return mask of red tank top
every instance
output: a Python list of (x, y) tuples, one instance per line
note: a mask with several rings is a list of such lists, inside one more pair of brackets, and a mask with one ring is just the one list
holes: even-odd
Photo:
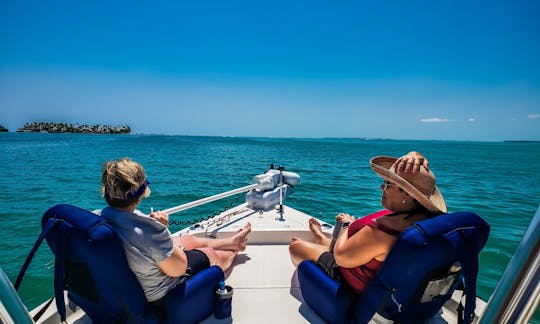
[[(345, 280), (355, 293), (360, 294), (365, 290), (368, 284), (382, 264), (382, 262), (372, 258), (368, 263), (354, 268), (350, 268), (340, 267), (340, 271)], [(400, 234), (400, 232), (389, 228), (376, 222), (375, 219), (392, 213), (388, 210), (382, 210), (361, 218), (353, 222), (348, 228), (348, 236), (349, 238), (365, 226), (369, 226), (375, 228), (388, 234), (396, 236)]]

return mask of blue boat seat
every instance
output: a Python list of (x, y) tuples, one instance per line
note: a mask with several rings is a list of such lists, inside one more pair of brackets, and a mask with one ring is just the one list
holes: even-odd
[[(109, 225), (102, 217), (83, 209), (65, 204), (59, 204), (47, 210), (42, 219), (42, 224), (48, 244), (55, 256), (55, 273), (54, 280), (56, 303), (60, 315), (65, 318), (65, 310), (63, 292), (67, 290), (69, 299), (84, 310), (94, 323), (155, 323), (162, 322), (152, 307), (148, 304), (141, 287), (128, 265), (122, 244)], [(197, 323), (213, 314), (215, 291), (219, 281), (224, 280), (224, 275), (220, 267), (214, 266), (200, 272), (176, 287), (167, 294), (165, 301), (166, 323)]]
[(351, 295), (345, 287), (328, 276), (324, 270), (312, 261), (303, 261), (298, 268), (298, 276), (303, 299), (319, 316), (329, 323), (367, 323), (376, 312), (383, 317), (398, 323), (420, 323), (431, 318), (438, 313), (445, 302), (451, 298), (453, 291), (464, 283), (464, 290), (466, 301), (462, 316), (463, 323), (470, 323), (474, 316), (476, 293), (476, 281), (478, 270), (478, 255), (488, 239), (490, 227), (482, 218), (472, 212), (455, 212), (417, 222), (402, 233), (383, 264), (362, 295), (358, 296)]

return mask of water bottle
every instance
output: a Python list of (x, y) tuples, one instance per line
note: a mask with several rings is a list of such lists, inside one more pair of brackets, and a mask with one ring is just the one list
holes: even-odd
[(216, 319), (222, 319), (227, 318), (231, 316), (232, 308), (232, 303), (233, 287), (225, 285), (225, 281), (219, 281), (218, 288), (216, 291), (216, 296), (214, 308), (214, 315)]

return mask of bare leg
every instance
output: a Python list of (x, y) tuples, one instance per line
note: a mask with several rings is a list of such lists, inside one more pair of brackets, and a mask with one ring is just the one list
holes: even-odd
[(289, 251), (292, 262), (296, 266), (301, 262), (305, 260), (310, 260), (316, 262), (322, 253), (328, 251), (328, 246), (321, 244), (306, 241), (293, 237), (289, 246)]
[(237, 234), (232, 237), (228, 238), (219, 238), (215, 239), (203, 238), (190, 235), (184, 235), (179, 237), (175, 237), (174, 240), (175, 243), (183, 246), (186, 250), (195, 249), (206, 247), (212, 248), (216, 250), (223, 250), (236, 252), (245, 250), (247, 243), (247, 237), (251, 230), (251, 225), (249, 222), (243, 229), (239, 230)]
[(330, 246), (331, 240), (322, 230), (320, 223), (315, 219), (310, 217), (309, 222), (309, 227), (312, 233), (315, 237), (314, 243), (321, 244), (326, 246)]
[(251, 231), (251, 225), (249, 222), (245, 227), (239, 230), (237, 234), (230, 238), (214, 239), (196, 237), (191, 235), (186, 235), (173, 238), (175, 244), (182, 245), (187, 250), (197, 249), (203, 252), (208, 258), (211, 265), (218, 265), (223, 271), (227, 271), (232, 264), (237, 253), (246, 249), (248, 235)]
[(232, 264), (238, 252), (229, 251), (221, 250), (217, 250), (216, 252), (218, 260), (217, 261), (217, 265), (221, 267), (221, 268), (224, 272), (228, 270)]
[(227, 271), (232, 264), (234, 259), (238, 252), (237, 251), (217, 250), (210, 247), (202, 247), (196, 249), (203, 252), (208, 258), (211, 265), (216, 265), (220, 267), (223, 271)]

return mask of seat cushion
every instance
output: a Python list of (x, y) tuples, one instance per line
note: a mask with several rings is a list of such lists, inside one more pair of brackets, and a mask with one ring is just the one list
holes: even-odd
[(213, 266), (198, 273), (184, 283), (176, 287), (167, 294), (165, 302), (165, 307), (168, 323), (196, 323), (200, 322), (209, 316), (213, 314), (216, 292), (219, 281), (224, 281), (224, 272), (217, 266)]
[(298, 278), (300, 285), (303, 298), (310, 307), (322, 318), (329, 323), (345, 323), (348, 317), (350, 302), (350, 296), (343, 285), (335, 281), (319, 266), (314, 262), (307, 260), (300, 263), (298, 267)]

